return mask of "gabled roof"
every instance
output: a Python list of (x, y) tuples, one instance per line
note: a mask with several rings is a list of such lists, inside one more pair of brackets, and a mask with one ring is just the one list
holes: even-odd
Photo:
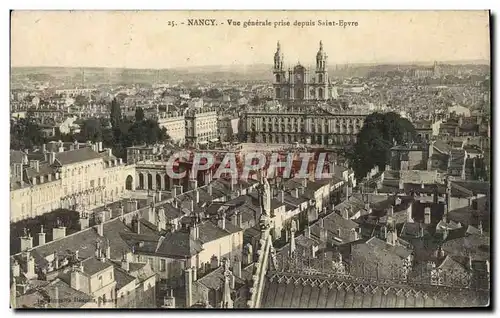
[(100, 154), (92, 149), (87, 147), (79, 149), (61, 152), (55, 154), (55, 159), (62, 165), (74, 164), (74, 163), (97, 159), (102, 158)]
[[(216, 290), (221, 290), (224, 286), (225, 281), (224, 280), (224, 269), (222, 265), (220, 267), (207, 274), (201, 278), (196, 281), (195, 284), (200, 284), (205, 287), (209, 289)], [(245, 281), (237, 276), (234, 276), (235, 282), (235, 290), (237, 290), (244, 286), (245, 286)]]
[(113, 267), (112, 262), (111, 264), (108, 260), (102, 261), (94, 257), (91, 257), (81, 262), (83, 266), (83, 272), (86, 274), (91, 276), (110, 268), (111, 267)]

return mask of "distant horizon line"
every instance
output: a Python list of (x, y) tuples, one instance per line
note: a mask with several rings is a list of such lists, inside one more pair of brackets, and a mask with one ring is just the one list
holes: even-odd
[[(108, 66), (62, 66), (40, 65), (32, 66), (26, 65), (14, 66), (10, 66), (11, 69), (16, 68), (75, 68), (73, 69), (83, 68), (116, 69), (147, 70), (158, 70), (181, 69), (198, 68), (221, 67), (240, 67), (260, 65), (265, 66), (269, 65), (271, 68), (274, 64), (261, 62), (262, 63), (251, 63), (247, 64), (243, 63), (237, 64), (205, 64), (186, 66), (180, 66), (156, 68), (148, 67), (130, 67)], [(480, 65), (490, 65), (492, 61), (484, 59), (464, 59), (460, 60), (453, 60), (413, 61), (391, 62), (350, 62), (329, 64), (329, 67), (336, 66), (344, 66), (348, 65), (355, 66), (365, 66), (388, 65), (413, 65), (417, 64), (432, 65), (436, 62), (439, 64), (471, 64), (469, 63)], [(300, 62), (288, 64), (291, 66), (299, 64)], [(304, 65), (309, 65), (306, 63), (300, 63)], [(314, 65), (314, 62), (309, 64)]]

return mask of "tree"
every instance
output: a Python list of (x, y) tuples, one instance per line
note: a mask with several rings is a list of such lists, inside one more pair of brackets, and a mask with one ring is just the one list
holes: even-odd
[(10, 148), (12, 149), (19, 150), (30, 149), (34, 146), (40, 146), (46, 142), (45, 138), (40, 127), (30, 115), (28, 117), (20, 119), (16, 121), (11, 121), (10, 136), (11, 134)]
[(401, 144), (412, 140), (416, 136), (415, 129), (410, 121), (393, 112), (385, 113), (379, 113), (375, 112), (366, 117), (363, 127), (358, 135), (356, 144), (350, 149), (346, 151), (346, 156), (349, 161), (357, 179), (363, 178), (373, 167), (378, 166), (381, 171), (384, 170), (390, 159), (390, 150), (394, 143)]
[(202, 97), (202, 91), (198, 89), (194, 89), (196, 90), (192, 90), (189, 94), (191, 98), (198, 98)]
[(110, 116), (111, 126), (114, 128), (118, 127), (121, 121), (121, 109), (119, 104), (115, 97), (111, 103)]
[(98, 119), (87, 119), (89, 120), (85, 120), (81, 128), (81, 130), (79, 136), (79, 140), (83, 142), (89, 141), (95, 142), (102, 141), (103, 137), (103, 129), (102, 122)]
[(144, 111), (141, 107), (137, 107), (135, 113), (135, 118), (136, 122), (139, 122), (144, 120)]
[(256, 106), (260, 105), (262, 101), (261, 101), (260, 97), (256, 95), (257, 96), (255, 96), (251, 99), (250, 103), (252, 106)]
[(82, 106), (88, 104), (89, 100), (88, 97), (81, 95), (77, 95), (75, 98), (74, 104), (77, 106)]
[(213, 88), (206, 93), (206, 95), (207, 97), (215, 99), (219, 98), (223, 96), (223, 94), (219, 89)]

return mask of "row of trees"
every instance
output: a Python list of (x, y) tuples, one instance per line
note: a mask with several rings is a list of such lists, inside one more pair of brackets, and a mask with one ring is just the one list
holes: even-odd
[(11, 123), (11, 149), (15, 149), (19, 150), (30, 149), (34, 146), (38, 146), (51, 140), (58, 141), (71, 142), (75, 141), (82, 142), (90, 141), (95, 142), (102, 141), (104, 146), (112, 148), (115, 155), (119, 157), (126, 158), (126, 148), (134, 145), (145, 144), (154, 144), (160, 142), (167, 141), (169, 137), (165, 128), (161, 128), (156, 120), (152, 119), (145, 119), (143, 108), (137, 108), (134, 119), (127, 119), (122, 116), (119, 103), (114, 99), (111, 103), (111, 112), (110, 119), (100, 118), (94, 118), (88, 119), (83, 122), (79, 133), (74, 135), (61, 134), (58, 130), (53, 138), (45, 138), (40, 127), (33, 118), (29, 117)]
[(31, 149), (33, 146), (40, 145), (46, 142), (46, 140), (43, 135), (41, 128), (31, 116), (25, 118), (21, 118), (16, 121), (11, 121), (10, 132), (10, 148), (16, 150)]
[(373, 167), (378, 166), (381, 171), (385, 170), (385, 166), (390, 162), (390, 150), (395, 143), (400, 144), (414, 140), (416, 134), (415, 129), (411, 122), (407, 119), (394, 112), (384, 113), (379, 113), (375, 112), (367, 116), (365, 120), (362, 128), (357, 137), (357, 141), (353, 147), (346, 150), (346, 157), (351, 167), (354, 170), (356, 179), (362, 179)]

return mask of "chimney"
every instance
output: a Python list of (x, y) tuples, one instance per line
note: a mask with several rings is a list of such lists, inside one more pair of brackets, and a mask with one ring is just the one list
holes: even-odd
[(46, 233), (44, 233), (43, 225), (41, 225), (41, 229), (39, 234), (38, 235), (39, 246), (44, 245), (45, 245), (46, 241), (45, 239)]
[(194, 212), (194, 200), (191, 200), (190, 203), (191, 206), (190, 211), (193, 212)]
[(66, 227), (62, 226), (58, 226), (58, 227), (53, 228), (53, 240), (58, 240), (56, 239), (64, 238), (66, 235)]
[(54, 269), (57, 270), (59, 269), (59, 258), (57, 252), (55, 252), (53, 253), (54, 265)]
[(214, 255), (212, 256), (210, 261), (211, 261), (210, 265), (212, 270), (213, 270), (219, 267), (219, 261), (216, 255)]
[(195, 199), (197, 204), (200, 203), (200, 194), (198, 189), (196, 189), (195, 192)]
[(164, 296), (164, 303), (162, 307), (163, 308), (176, 308), (175, 302), (175, 298), (173, 294), (173, 290), (171, 289), (169, 289), (167, 293), (168, 294)]
[(125, 253), (123, 253), (121, 263), (121, 268), (127, 272), (130, 270), (130, 263), (129, 263)]
[(70, 282), (71, 288), (75, 289), (76, 290), (80, 290), (80, 270), (84, 268), (80, 264), (80, 267), (73, 267), (71, 274)]
[(190, 231), (190, 239), (194, 240), (198, 240), (199, 238), (199, 227), (197, 223), (192, 224), (189, 229)]
[(39, 161), (37, 160), (30, 160), (29, 163), (30, 168), (34, 169), (37, 172), (39, 172), (40, 168), (39, 170)]
[(135, 224), (135, 230), (137, 234), (141, 234), (140, 231), (140, 225), (141, 223), (139, 219), (137, 217)]
[(444, 251), (441, 246), (440, 246), (436, 252), (436, 255), (438, 259), (441, 259), (445, 257), (445, 255)]
[(208, 184), (208, 187), (207, 185), (209, 195), (212, 196), (212, 184), (210, 184), (212, 183)]
[(424, 237), (424, 229), (421, 225), (419, 228), (419, 237), (422, 238)]
[(424, 210), (424, 224), (430, 224), (431, 222), (431, 209), (430, 207), (426, 207)]
[(237, 256), (235, 256), (234, 259), (232, 271), (235, 277), (242, 278), (242, 274), (241, 276), (242, 270), (242, 266), (240, 258)]
[(79, 220), (80, 226), (80, 230), (83, 230), (89, 227), (89, 219), (88, 215), (84, 212), (80, 214), (80, 218)]
[(393, 217), (394, 215), (394, 206), (390, 205), (389, 209), (388, 210), (388, 215), (389, 217)]
[(295, 188), (292, 193), (293, 197), (298, 198), (299, 198), (299, 188)]
[(158, 192), (158, 202), (161, 202), (162, 198), (162, 192), (160, 189)]
[(399, 179), (399, 190), (404, 190), (404, 184), (403, 179)]
[(59, 308), (59, 289), (56, 285), (55, 290), (55, 294), (54, 298), (55, 302), (55, 307), (58, 308)]
[(328, 231), (322, 227), (321, 229), (320, 227), (320, 241), (326, 243), (328, 238)]
[(395, 230), (390, 230), (392, 231), (388, 231), (386, 240), (387, 244), (394, 246), (396, 244), (397, 238), (397, 234)]
[(279, 199), (281, 203), (284, 203), (284, 198), (285, 194), (284, 190), (280, 190), (279, 194), (277, 195), (279, 195)]
[(218, 226), (223, 229), (226, 229), (225, 223), (226, 221), (226, 213), (224, 212), (222, 212), (219, 220), (218, 221)]
[(345, 219), (349, 219), (349, 212), (347, 208), (343, 208), (342, 211), (342, 217)]
[(97, 143), (98, 147), (98, 152), (102, 152), (103, 150), (103, 145), (102, 141), (100, 141)]
[(357, 241), (359, 238), (358, 234), (357, 229), (353, 228), (351, 228), (350, 233), (350, 239), (353, 241)]
[(243, 251), (243, 265), (247, 266), (251, 264), (253, 261), (253, 248), (251, 244), (249, 243), (247, 243), (244, 248)]
[(316, 258), (317, 245), (316, 247), (313, 243), (313, 245), (311, 245), (311, 256), (312, 258)]
[(196, 179), (192, 178), (194, 179), (190, 179), (189, 181), (189, 185), (191, 190), (196, 190), (198, 188), (198, 184)]
[(47, 152), (46, 145), (47, 144), (43, 144), (42, 147), (42, 151), (43, 153)]
[(388, 226), (382, 226), (380, 232), (381, 230), (381, 238), (383, 239), (387, 239), (388, 234), (387, 227)]
[(27, 269), (26, 276), (28, 279), (32, 279), (36, 278), (35, 267), (35, 263), (34, 259), (29, 252), (26, 254), (27, 262)]
[(48, 160), (50, 165), (54, 164), (55, 160), (55, 152), (49, 152), (48, 155)]
[(105, 261), (105, 259), (111, 259), (111, 245), (109, 239), (107, 239), (106, 250), (106, 252), (103, 258), (103, 261)]
[(370, 214), (372, 213), (372, 208), (371, 208), (369, 203), (365, 203), (365, 209), (369, 215)]
[(241, 228), (242, 226), (242, 213), (238, 212), (240, 211), (235, 211), (234, 215), (235, 223), (236, 226)]
[(295, 233), (296, 233), (295, 223), (292, 223), (292, 226), (290, 230), (290, 254), (294, 253), (296, 249)]
[(302, 187), (305, 188), (306, 188), (308, 183), (308, 179), (307, 178), (303, 178), (302, 181)]
[(193, 282), (196, 282), (197, 280), (197, 270), (196, 266), (193, 266), (192, 269), (192, 278)]
[(321, 229), (325, 228), (324, 227), (324, 220), (325, 219), (321, 218), (318, 220), (318, 224)]
[(30, 234), (25, 231), (25, 235), (20, 238), (21, 240), (21, 251), (25, 251), (30, 250), (33, 248), (33, 239)]
[(312, 237), (311, 236), (310, 225), (307, 225), (304, 231), (304, 236), (308, 238)]
[(12, 269), (13, 277), (19, 277), (20, 275), (20, 266), (18, 262), (16, 261), (18, 260), (14, 260), (13, 266)]

